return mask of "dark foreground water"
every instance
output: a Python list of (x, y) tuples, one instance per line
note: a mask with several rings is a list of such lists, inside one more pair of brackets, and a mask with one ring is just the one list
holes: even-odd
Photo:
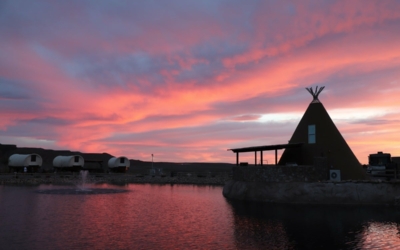
[[(120, 187), (107, 185), (91, 186), (92, 191), (79, 192), (71, 187), (49, 186), (32, 187), (0, 186), (0, 249), (400, 249), (400, 210), (386, 207), (354, 207), (300, 206), (230, 203), (223, 197), (221, 187), (180, 185), (131, 185)], [(113, 189), (113, 192), (104, 192), (104, 189)], [(102, 192), (96, 193), (97, 189)]]

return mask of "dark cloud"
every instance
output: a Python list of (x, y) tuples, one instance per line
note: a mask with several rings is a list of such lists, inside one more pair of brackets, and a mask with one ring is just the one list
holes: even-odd
[(18, 81), (7, 79), (0, 77), (0, 100), (3, 99), (3, 100), (16, 99), (16, 100), (27, 99), (29, 98), (29, 90), (27, 89), (26, 88), (24, 83)]
[(19, 115), (24, 116), (23, 114), (35, 114), (43, 112), (45, 108), (43, 103), (45, 98), (41, 96), (41, 94), (35, 86), (36, 82), (30, 82), (23, 80), (16, 80), (4, 78), (0, 78), (0, 106), (3, 110), (3, 112), (7, 112), (15, 115)]
[(18, 123), (23, 124), (27, 126), (36, 125), (59, 126), (66, 126), (72, 124), (72, 121), (66, 120), (67, 119), (62, 119), (55, 117), (36, 117), (38, 118), (29, 119), (17, 120)]
[(119, 87), (128, 88), (134, 86), (139, 90), (146, 90), (152, 86), (158, 86), (166, 83), (164, 76), (160, 74), (162, 70), (168, 71), (179, 70), (180, 66), (174, 61), (167, 60), (164, 56), (156, 57), (144, 52), (140, 52), (132, 55), (110, 56), (91, 56), (86, 58), (82, 58), (67, 67), (68, 72), (75, 77), (84, 79), (95, 86), (101, 85), (110, 88)]
[(11, 125), (5, 130), (0, 130), (0, 135), (5, 136), (18, 138), (25, 137), (33, 139), (34, 138), (38, 140), (56, 140), (61, 136), (57, 128), (60, 124), (63, 125), (69, 124), (66, 122), (54, 120), (47, 118), (43, 119), (19, 120), (13, 121), (12, 127)]

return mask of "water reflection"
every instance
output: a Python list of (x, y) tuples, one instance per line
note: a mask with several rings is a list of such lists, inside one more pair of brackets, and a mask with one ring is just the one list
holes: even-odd
[(222, 187), (181, 185), (138, 185), (114, 186), (104, 184), (93, 187), (93, 189), (121, 189), (127, 192), (108, 194), (86, 195), (61, 195), (41, 193), (37, 190), (71, 188), (58, 186), (22, 187), (0, 186), (0, 249), (185, 249), (343, 249), (400, 249), (399, 227), (400, 223), (400, 210), (387, 207), (353, 207), (303, 206), (230, 202), (222, 197)]
[(235, 228), (234, 233), (235, 241), (235, 245), (237, 249), (293, 249), (293, 243), (291, 243), (282, 222), (276, 221), (261, 221), (257, 219), (253, 218), (240, 218), (235, 215)]
[(132, 185), (121, 187), (103, 185), (89, 188), (120, 188), (129, 191), (114, 194), (80, 195), (60, 195), (37, 192), (37, 189), (62, 189), (62, 187), (40, 186), (39, 188), (33, 187), (6, 187), (0, 190), (0, 249), (191, 249), (234, 249), (232, 241), (233, 232), (230, 226), (231, 211), (222, 196), (222, 191), (221, 187), (178, 185)]
[(267, 248), (272, 249), (392, 249), (400, 249), (399, 233), (400, 217), (400, 211), (393, 208), (383, 207), (366, 207), (320, 206), (287, 205), (229, 202), (234, 212), (234, 233), (236, 246), (241, 249)]
[(399, 224), (391, 222), (370, 222), (363, 226), (361, 231), (355, 233), (355, 241), (351, 242), (355, 249), (400, 249), (400, 241)]

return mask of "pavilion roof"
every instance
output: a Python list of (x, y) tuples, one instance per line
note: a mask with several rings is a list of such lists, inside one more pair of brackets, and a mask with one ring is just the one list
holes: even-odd
[(263, 151), (276, 150), (290, 148), (300, 147), (305, 143), (291, 143), (287, 144), (284, 144), (270, 145), (256, 146), (240, 148), (228, 149), (236, 153), (241, 152), (250, 152)]

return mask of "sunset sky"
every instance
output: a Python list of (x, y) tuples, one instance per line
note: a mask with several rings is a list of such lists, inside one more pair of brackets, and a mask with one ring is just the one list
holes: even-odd
[[(312, 99), (305, 87), (326, 86), (319, 98), (361, 163), (367, 163), (368, 154), (383, 151), (400, 157), (400, 1), (250, 1), (220, 0), (116, 1), (108, 0), (38, 1), (2, 0), (0, 6), (0, 143), (28, 147), (75, 150), (86, 152), (107, 152), (113, 155), (148, 161), (154, 153), (154, 161), (199, 162), (236, 162), (235, 154), (226, 150), (232, 148), (287, 143)], [(265, 160), (272, 164), (275, 155), (273, 151), (264, 153)], [(243, 154), (243, 161), (253, 161), (253, 153)]]

